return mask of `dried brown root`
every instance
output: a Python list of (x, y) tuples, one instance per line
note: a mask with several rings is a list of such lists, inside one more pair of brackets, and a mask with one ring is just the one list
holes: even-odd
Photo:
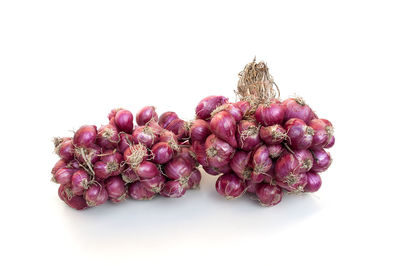
[(143, 159), (147, 154), (147, 150), (146, 146), (140, 143), (129, 147), (132, 153), (127, 159), (128, 159), (127, 162), (134, 170), (143, 160)]

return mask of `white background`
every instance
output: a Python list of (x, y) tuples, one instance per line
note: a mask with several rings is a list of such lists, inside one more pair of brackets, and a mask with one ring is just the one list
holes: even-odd
[[(231, 265), (366, 265), (399, 265), (399, 147), (399, 63), (399, 8), (394, 1), (205, 1), (80, 1), (1, 1), (0, 5), (1, 175), (0, 261), (2, 265), (141, 265), (202, 265), (206, 264)], [(195, 105), (205, 96), (216, 94), (229, 96), (233, 101), (238, 72), (256, 55), (259, 60), (266, 60), (284, 98), (296, 93), (304, 97), (318, 115), (334, 122), (337, 144), (331, 151), (334, 161), (331, 168), (323, 175), (323, 188), (313, 195), (288, 196), (275, 208), (263, 208), (247, 197), (228, 202), (214, 191), (215, 177), (204, 175), (200, 191), (190, 191), (181, 199), (157, 198), (148, 202), (127, 201), (118, 205), (109, 204), (81, 212), (66, 207), (57, 197), (57, 185), (50, 181), (50, 171), (57, 158), (53, 151), (51, 137), (69, 135), (81, 125), (106, 123), (109, 110), (115, 107), (124, 107), (134, 112), (145, 105), (155, 105), (159, 113), (173, 109), (184, 119), (193, 119)]]

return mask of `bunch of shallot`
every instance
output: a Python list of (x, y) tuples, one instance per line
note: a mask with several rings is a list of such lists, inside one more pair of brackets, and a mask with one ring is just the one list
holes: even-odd
[(280, 202), (285, 191), (297, 193), (317, 191), (321, 185), (321, 179), (319, 173), (327, 170), (332, 161), (330, 155), (325, 149), (332, 147), (335, 141), (332, 124), (327, 119), (319, 119), (302, 98), (290, 98), (280, 102), (279, 97), (279, 91), (271, 76), (265, 63), (252, 61), (239, 75), (239, 81), (236, 93), (239, 98), (238, 102), (232, 103), (224, 96), (209, 96), (200, 101), (196, 108), (196, 120), (191, 123), (189, 131), (189, 136), (193, 151), (206, 172), (212, 175), (220, 175), (216, 182), (216, 191), (228, 199), (240, 197), (246, 192), (254, 193), (260, 203), (264, 206), (273, 206)]
[[(138, 200), (148, 200), (159, 194), (166, 197), (178, 198), (185, 194), (187, 189), (193, 189), (199, 186), (201, 175), (197, 168), (197, 164), (190, 149), (184, 145), (187, 137), (182, 131), (187, 127), (185, 122), (181, 120), (170, 127), (172, 131), (168, 130), (163, 119), (162, 127), (158, 123), (158, 117), (154, 107), (148, 106), (138, 112), (136, 116), (137, 127), (134, 125), (132, 112), (124, 109), (115, 109), (108, 115), (109, 123), (98, 128), (92, 125), (86, 125), (79, 128), (72, 138), (55, 138), (55, 150), (61, 159), (55, 165), (52, 170), (52, 180), (60, 185), (58, 192), (60, 198), (71, 207), (79, 210), (103, 204), (108, 200), (116, 203), (124, 200), (128, 197)], [(161, 118), (166, 117), (165, 113)]]

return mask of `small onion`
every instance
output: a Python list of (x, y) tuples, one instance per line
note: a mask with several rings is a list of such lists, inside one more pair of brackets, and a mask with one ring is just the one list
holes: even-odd
[(75, 173), (76, 169), (64, 168), (66, 167), (58, 169), (54, 176), (54, 181), (59, 184), (66, 184), (71, 182), (72, 175)]
[(181, 197), (185, 194), (186, 190), (185, 186), (180, 182), (177, 180), (169, 180), (171, 181), (167, 181), (164, 186), (160, 193), (161, 196), (172, 198), (177, 198)]
[(234, 148), (238, 147), (237, 146), (237, 142), (235, 137), (236, 135), (236, 122), (232, 115), (230, 114), (226, 111), (222, 111), (213, 116), (210, 123), (210, 128), (211, 130), (216, 136), (225, 141), (231, 146)]
[(294, 153), (294, 155), (299, 162), (300, 164), (299, 172), (302, 173), (309, 172), (313, 165), (313, 157), (312, 153), (308, 150), (295, 150)]
[(165, 112), (159, 117), (159, 121), (158, 122), (161, 127), (165, 129), (172, 121), (178, 118), (178, 115), (174, 112)]
[(178, 118), (174, 120), (165, 128), (168, 130), (172, 132), (177, 136), (178, 140), (181, 140), (188, 137), (189, 135), (189, 124), (184, 121), (184, 120)]
[(279, 144), (283, 142), (287, 137), (286, 130), (280, 125), (276, 124), (276, 125), (265, 127), (261, 127), (260, 130), (260, 137), (264, 142), (266, 144), (270, 145)]
[(136, 128), (134, 132), (133, 133), (133, 139), (136, 144), (140, 143), (144, 145), (149, 148), (153, 146), (154, 144), (158, 142), (158, 137), (152, 128), (148, 126), (141, 126), (137, 128)]
[(187, 189), (195, 189), (199, 188), (201, 179), (201, 174), (199, 170), (198, 169), (194, 169), (191, 173), (188, 179), (187, 184)]
[(88, 163), (93, 164), (99, 160), (100, 160), (99, 154), (100, 156), (101, 152), (101, 148), (97, 145), (94, 144), (89, 147), (84, 147), (86, 148), (80, 147), (75, 148), (74, 153), (75, 158), (81, 163), (87, 165)]
[(255, 174), (265, 174), (271, 169), (272, 165), (272, 161), (269, 156), (268, 146), (263, 145), (256, 149), (252, 157), (252, 166)]
[(329, 142), (326, 144), (325, 149), (332, 148), (330, 147), (334, 146), (335, 142), (335, 138), (336, 137), (332, 136)]
[(319, 174), (312, 171), (311, 171), (307, 173), (306, 172), (307, 180), (307, 184), (304, 189), (305, 192), (315, 192), (319, 190), (322, 184), (322, 182), (321, 178)]
[(105, 149), (111, 149), (115, 148), (120, 140), (120, 135), (119, 137), (118, 131), (116, 127), (112, 125), (105, 125), (100, 128), (98, 132), (97, 137), (96, 143), (100, 146)]
[(124, 153), (126, 149), (134, 144), (134, 140), (132, 135), (123, 132), (121, 133), (120, 134), (120, 141), (118, 143), (118, 150), (120, 153)]
[(121, 174), (123, 167), (121, 167), (121, 165), (123, 162), (123, 155), (120, 153), (116, 151), (110, 150), (106, 150), (101, 158), (101, 161), (105, 163), (106, 163), (107, 170), (110, 174), (111, 175), (115, 176)]
[(71, 187), (73, 194), (81, 196), (88, 187), (89, 183), (89, 176), (86, 171), (82, 170), (78, 170), (72, 175), (71, 180)]
[(56, 154), (60, 156), (60, 158), (64, 159), (66, 161), (70, 161), (74, 159), (74, 148), (73, 141), (71, 140), (67, 140), (63, 141), (57, 146), (55, 150)]
[(210, 96), (205, 98), (200, 101), (196, 108), (196, 115), (198, 119), (208, 120), (211, 116), (211, 114), (217, 107), (222, 105), (228, 103), (228, 98), (227, 98), (223, 96)]
[(309, 125), (314, 131), (313, 139), (311, 147), (313, 149), (321, 149), (328, 145), (332, 140), (333, 136), (333, 127), (331, 123), (328, 120), (324, 119), (314, 119), (310, 121)]
[(123, 171), (121, 175), (122, 178), (125, 183), (131, 183), (136, 181), (140, 179), (139, 178), (136, 173), (134, 169), (130, 167), (129, 167)]
[(68, 206), (77, 210), (82, 210), (88, 208), (86, 201), (83, 197), (83, 196), (74, 195), (71, 190), (71, 188), (69, 184), (63, 184), (65, 185), (60, 185), (58, 193), (60, 198), (65, 202)]
[(286, 110), (285, 115), (285, 121), (286, 121), (293, 118), (297, 118), (303, 120), (307, 124), (310, 120), (312, 113), (312, 111), (310, 107), (306, 104), (305, 103), (303, 99), (299, 97), (295, 98), (290, 98), (286, 100), (281, 104), (284, 105)]
[(115, 124), (120, 131), (131, 134), (133, 130), (133, 116), (131, 112), (127, 110), (123, 110), (123, 109), (117, 112), (115, 116)]
[(281, 144), (276, 144), (274, 145), (270, 145), (266, 146), (268, 147), (269, 154), (272, 159), (275, 159), (280, 157), (284, 150), (284, 149)]
[(278, 159), (275, 165), (275, 171), (276, 179), (279, 181), (290, 184), (295, 183), (300, 172), (300, 164), (299, 162), (293, 154), (289, 153), (285, 153)]
[(151, 178), (141, 180), (141, 183), (149, 190), (156, 193), (159, 193), (165, 184), (166, 178), (160, 173), (155, 176)]
[(139, 126), (143, 126), (147, 123), (152, 120), (156, 122), (158, 121), (158, 116), (155, 110), (155, 107), (153, 106), (144, 106), (136, 115), (136, 122)]
[(306, 173), (299, 173), (301, 174), (291, 176), (291, 177), (283, 181), (279, 180), (276, 181), (277, 185), (281, 186), (280, 187), (285, 189), (290, 192), (296, 192), (294, 193), (304, 192), (304, 188), (306, 187), (307, 183), (307, 177)]
[(98, 161), (94, 164), (93, 168), (96, 178), (100, 180), (103, 180), (111, 176), (111, 171), (110, 173), (108, 166), (107, 168), (107, 163), (106, 163), (102, 161)]
[(96, 139), (97, 135), (97, 130), (96, 126), (86, 125), (85, 125), (81, 127), (75, 132), (73, 140), (73, 144), (78, 147), (90, 147), (95, 144)]
[(149, 200), (153, 198), (156, 194), (156, 193), (149, 190), (141, 182), (137, 181), (135, 182), (130, 184), (128, 188), (128, 194), (132, 199), (139, 200)]
[(218, 193), (228, 199), (231, 199), (240, 197), (245, 191), (246, 186), (243, 180), (240, 179), (236, 174), (232, 173), (228, 173), (223, 175), (222, 175), (217, 179), (216, 184), (216, 189)]
[(264, 105), (263, 104), (259, 105), (255, 112), (254, 116), (258, 123), (259, 123), (264, 126), (269, 126), (282, 123), (285, 116), (285, 108), (277, 99), (273, 99), (271, 102)]
[(206, 139), (211, 133), (209, 125), (206, 121), (201, 119), (197, 119), (192, 123), (190, 128), (189, 135), (192, 141), (196, 141), (205, 142)]
[(226, 142), (218, 138), (216, 135), (212, 134), (207, 139), (205, 143), (205, 147), (207, 156), (207, 161), (209, 166), (216, 167), (220, 167), (224, 165), (227, 165), (232, 157), (235, 151), (235, 149)]
[(249, 179), (251, 175), (252, 171), (252, 170), (249, 166), (250, 161), (251, 157), (251, 153), (249, 152), (241, 151), (237, 151), (233, 157), (229, 164), (231, 168), (236, 174), (239, 177), (244, 180)]
[(283, 195), (283, 191), (277, 186), (266, 184), (264, 183), (257, 186), (256, 194), (261, 205), (264, 206), (268, 207), (276, 205), (281, 201)]
[(246, 120), (239, 121), (238, 128), (236, 133), (236, 137), (239, 148), (244, 150), (246, 151), (250, 151), (254, 149), (261, 142), (259, 134), (259, 128), (257, 124), (255, 122)]
[(205, 144), (201, 143), (198, 141), (194, 141), (194, 142), (192, 145), (192, 150), (194, 153), (199, 164), (200, 164), (204, 167), (208, 167), (209, 166)]
[(307, 126), (305, 122), (304, 121), (297, 118), (292, 118), (285, 123), (285, 130), (287, 131), (288, 141), (289, 146), (294, 149), (307, 149), (311, 146), (313, 139), (314, 131), (311, 127)]
[(136, 168), (136, 172), (140, 179), (140, 180), (149, 179), (154, 177), (159, 174), (159, 171), (156, 165), (156, 164), (153, 163), (148, 161), (143, 161), (143, 162), (139, 164), (140, 165)]
[(255, 193), (256, 193), (257, 188), (260, 183), (256, 183), (249, 179), (245, 181), (246, 187), (246, 192)]
[(329, 153), (324, 150), (325, 149), (319, 149), (321, 150), (316, 150), (312, 151), (312, 152), (314, 159), (313, 165), (311, 169), (312, 170), (317, 173), (325, 171), (329, 168), (332, 162), (332, 160)]
[(105, 183), (105, 187), (108, 193), (109, 198), (114, 202), (118, 202), (123, 201), (126, 197), (126, 191), (125, 184), (121, 177), (119, 176), (113, 176), (109, 178), (108, 178)]
[(237, 107), (241, 110), (242, 115), (245, 116), (247, 113), (251, 108), (251, 106), (249, 102), (247, 101), (240, 101), (232, 104)]
[(165, 165), (164, 171), (168, 178), (177, 180), (178, 179), (183, 179), (188, 178), (192, 171), (192, 166), (190, 162), (181, 157), (177, 156), (170, 161)]
[(155, 163), (160, 164), (164, 164), (171, 160), (173, 157), (173, 149), (165, 142), (157, 142), (151, 149), (152, 154), (153, 158), (152, 161)]
[(89, 188), (85, 191), (84, 195), (87, 205), (91, 207), (98, 206), (105, 203), (106, 202), (108, 198), (108, 194), (106, 189), (102, 186), (98, 184), (93, 184), (89, 186)]
[(67, 162), (65, 160), (61, 159), (60, 160), (59, 159), (53, 167), (51, 171), (51, 174), (54, 176), (57, 171), (62, 168), (67, 167)]

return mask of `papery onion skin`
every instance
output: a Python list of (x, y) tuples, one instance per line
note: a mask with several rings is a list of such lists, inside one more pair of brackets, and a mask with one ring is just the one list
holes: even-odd
[(191, 173), (189, 177), (186, 185), (187, 187), (187, 189), (195, 189), (199, 188), (201, 179), (201, 175), (200, 171), (196, 168)]
[(211, 134), (207, 139), (205, 143), (205, 149), (207, 157), (208, 166), (215, 167), (217, 168), (223, 166), (223, 165), (227, 165), (234, 154), (235, 150), (233, 147), (223, 140), (222, 140), (216, 136), (217, 135)]
[(213, 116), (210, 123), (210, 128), (211, 130), (216, 136), (225, 141), (231, 146), (234, 148), (238, 147), (237, 146), (236, 135), (236, 122), (232, 115), (230, 114), (226, 111), (221, 111)]
[(166, 181), (166, 178), (160, 173), (155, 176), (151, 178), (141, 180), (141, 183), (149, 190), (156, 193), (159, 193), (163, 187)]
[(313, 149), (321, 149), (328, 145), (328, 143), (332, 141), (333, 133), (333, 127), (331, 123), (328, 120), (324, 119), (314, 119), (310, 121), (309, 125), (314, 131), (313, 139), (311, 147)]
[(174, 112), (165, 112), (159, 117), (159, 121), (158, 122), (161, 127), (165, 129), (172, 121), (180, 117)]
[(60, 157), (66, 161), (70, 161), (74, 159), (74, 150), (73, 141), (71, 140), (65, 140), (56, 147), (56, 152)]
[(281, 125), (276, 124), (276, 125), (265, 127), (261, 127), (260, 130), (260, 137), (263, 141), (266, 144), (270, 145), (279, 144), (281, 143), (287, 138), (286, 131)]
[(308, 150), (294, 150), (294, 155), (299, 162), (300, 164), (299, 171), (300, 173), (304, 173), (310, 171), (313, 165), (313, 157), (312, 153)]
[(257, 188), (260, 183), (256, 183), (249, 179), (245, 181), (246, 187), (246, 192), (252, 193), (256, 193)]
[(153, 198), (156, 194), (156, 193), (149, 190), (148, 190), (144, 184), (138, 181), (135, 182), (128, 185), (128, 194), (132, 199), (139, 200), (149, 200)]
[(58, 169), (54, 176), (54, 181), (59, 184), (66, 184), (71, 182), (72, 175), (75, 173), (76, 169), (73, 169), (64, 167), (59, 169)]
[(82, 164), (86, 165), (89, 161), (92, 164), (100, 160), (99, 154), (100, 155), (102, 151), (100, 147), (97, 145), (94, 144), (89, 147), (84, 147), (86, 148), (81, 147), (75, 148), (74, 153), (75, 158)]
[(273, 206), (276, 205), (281, 202), (282, 196), (283, 196), (283, 192), (280, 187), (274, 185), (270, 185), (265, 183), (258, 185), (256, 190), (256, 194), (261, 205), (267, 207)]
[(121, 176), (124, 182), (127, 183), (131, 183), (139, 180), (139, 178), (136, 173), (134, 169), (130, 167), (127, 167), (121, 174)]
[(325, 149), (327, 149), (333, 147), (335, 143), (335, 138), (333, 135), (332, 137), (328, 143), (326, 144)]
[(281, 124), (283, 122), (285, 115), (285, 108), (277, 99), (273, 99), (269, 104), (262, 105), (264, 104), (259, 105), (256, 110), (254, 116), (258, 123), (259, 123), (264, 126), (269, 126), (277, 124)]
[(193, 121), (190, 128), (189, 135), (192, 141), (196, 141), (205, 142), (206, 138), (212, 133), (210, 129), (209, 123), (204, 120), (200, 119), (196, 119), (198, 120)]
[(117, 127), (120, 131), (131, 134), (133, 130), (133, 115), (130, 111), (122, 109), (117, 112), (115, 116), (115, 120), (114, 120)]
[(119, 176), (112, 176), (105, 181), (105, 187), (108, 193), (109, 198), (114, 202), (119, 202), (124, 200), (126, 196), (126, 191), (125, 184), (121, 177)]
[(123, 132), (121, 133), (120, 134), (120, 141), (118, 143), (118, 151), (123, 154), (128, 147), (134, 144), (134, 140), (132, 135)]
[(208, 162), (206, 149), (205, 144), (198, 141), (194, 141), (194, 142), (192, 145), (192, 150), (194, 153), (199, 164), (200, 164), (204, 167), (209, 167), (209, 163)]
[(281, 144), (276, 144), (274, 145), (270, 145), (266, 146), (268, 147), (269, 154), (271, 159), (275, 159), (279, 158), (284, 151), (284, 149)]
[(164, 186), (160, 193), (161, 196), (172, 198), (178, 198), (183, 196), (186, 192), (186, 187), (178, 180), (169, 180), (171, 181), (167, 181)]
[(133, 139), (136, 144), (140, 143), (144, 145), (148, 148), (151, 148), (154, 144), (158, 142), (158, 137), (157, 135), (151, 127), (147, 126), (141, 126), (137, 128), (136, 128), (134, 132), (133, 133)]
[(307, 177), (306, 173), (299, 173), (299, 174), (291, 176), (283, 181), (281, 180), (276, 180), (277, 185), (278, 185), (282, 188), (286, 189), (287, 191), (292, 192), (299, 193), (304, 192), (304, 188), (306, 187), (307, 183)]
[(120, 153), (114, 150), (106, 150), (101, 158), (101, 161), (107, 164), (107, 169), (110, 174), (111, 175), (115, 176), (121, 174), (123, 167), (121, 167), (121, 166), (123, 162), (123, 155)]
[(261, 143), (261, 140), (259, 134), (259, 128), (255, 122), (246, 120), (243, 120), (238, 123), (238, 125), (236, 134), (236, 138), (238, 145), (239, 148), (246, 151), (250, 151), (254, 149), (255, 147)]
[(296, 97), (298, 98), (291, 98), (287, 99), (281, 103), (285, 106), (285, 121), (286, 121), (293, 118), (297, 118), (303, 120), (306, 124), (310, 121), (312, 113), (313, 113), (311, 109), (304, 101), (301, 97)]
[(64, 167), (67, 167), (67, 163), (64, 159), (60, 159), (60, 161), (59, 159), (53, 167), (51, 171), (51, 174), (54, 176), (56, 172), (60, 169)]
[(306, 173), (307, 179), (307, 184), (304, 189), (305, 192), (315, 192), (319, 190), (322, 184), (322, 182), (321, 178), (319, 174), (312, 171)]
[(89, 182), (90, 178), (87, 172), (83, 170), (78, 170), (72, 175), (71, 180), (71, 189), (73, 193), (73, 194), (81, 196), (88, 187)]
[(264, 174), (268, 172), (271, 169), (272, 165), (272, 161), (269, 156), (269, 153), (268, 148), (266, 145), (262, 145), (254, 151), (254, 153), (252, 157), (252, 168), (254, 169), (254, 173), (257, 174)]
[(98, 161), (94, 164), (93, 168), (96, 178), (100, 180), (104, 180), (107, 178), (111, 176), (111, 174), (108, 170), (107, 165), (108, 164), (102, 161)]
[(311, 145), (313, 140), (314, 130), (305, 123), (304, 121), (297, 118), (292, 118), (286, 122), (284, 127), (287, 132), (288, 140), (288, 145), (293, 149), (298, 149), (298, 150), (311, 148), (310, 147)]
[[(82, 210), (88, 208), (88, 206), (85, 199), (84, 200), (83, 196), (79, 196), (71, 194), (72, 192), (67, 193), (67, 190), (71, 191), (71, 188), (69, 184), (63, 184), (65, 185), (60, 185), (58, 193), (61, 200), (62, 200), (70, 207), (77, 210)], [(72, 196), (67, 196), (70, 195)]]
[(192, 166), (190, 162), (179, 156), (174, 158), (165, 165), (164, 171), (168, 178), (176, 180), (186, 178), (190, 175), (192, 170)]
[(235, 173), (237, 176), (244, 180), (249, 179), (251, 175), (252, 171), (249, 167), (249, 165), (251, 158), (251, 153), (249, 152), (241, 151), (237, 151), (233, 157), (229, 164), (231, 168)]
[(236, 174), (232, 173), (228, 173), (223, 175), (222, 175), (217, 179), (216, 184), (216, 189), (218, 193), (228, 199), (231, 199), (240, 197), (245, 191), (246, 186), (243, 180), (239, 178)]
[(208, 120), (211, 116), (211, 114), (217, 107), (222, 105), (228, 103), (228, 98), (227, 98), (223, 96), (208, 96), (200, 101), (198, 105), (196, 107), (196, 115), (198, 119)]
[(143, 126), (147, 123), (152, 120), (156, 122), (158, 121), (158, 116), (155, 110), (155, 107), (153, 106), (144, 106), (136, 115), (136, 122), (139, 126)]
[(140, 180), (153, 178), (154, 177), (159, 174), (159, 171), (156, 164), (153, 163), (148, 161), (143, 161), (143, 162), (139, 164), (139, 165), (136, 169), (136, 174), (139, 176)]
[(105, 188), (98, 184), (93, 184), (89, 186), (89, 188), (85, 191), (84, 195), (87, 205), (91, 207), (98, 206), (105, 203), (108, 199), (108, 194), (106, 189)]
[(155, 163), (160, 164), (164, 164), (171, 160), (173, 157), (174, 153), (172, 148), (165, 142), (159, 142), (152, 146), (151, 150), (153, 158), (152, 161)]
[(172, 132), (177, 136), (178, 140), (181, 140), (188, 137), (189, 135), (189, 129), (187, 123), (183, 120), (178, 118), (178, 119), (173, 120), (166, 128), (168, 130)]
[(120, 142), (120, 137), (118, 131), (118, 130), (115, 126), (111, 125), (105, 125), (100, 128), (98, 132), (96, 141), (97, 145), (98, 145), (105, 149), (112, 149), (116, 147), (117, 147), (119, 140)]
[(300, 164), (293, 154), (289, 153), (285, 153), (278, 159), (275, 165), (275, 175), (277, 179), (278, 180), (282, 182), (291, 182), (290, 180), (297, 177), (296, 176), (300, 173)]
[(249, 102), (247, 101), (240, 101), (232, 104), (240, 109), (243, 116), (246, 116), (249, 111), (251, 108), (251, 106)]
[(95, 144), (96, 139), (97, 135), (97, 127), (92, 125), (85, 125), (81, 127), (75, 132), (73, 140), (73, 144), (78, 147), (85, 147), (87, 148)]
[(310, 169), (317, 173), (326, 171), (330, 166), (332, 162), (332, 160), (330, 156), (330, 153), (327, 152), (323, 149), (319, 149), (321, 150), (313, 150), (312, 153), (314, 158), (313, 167)]

